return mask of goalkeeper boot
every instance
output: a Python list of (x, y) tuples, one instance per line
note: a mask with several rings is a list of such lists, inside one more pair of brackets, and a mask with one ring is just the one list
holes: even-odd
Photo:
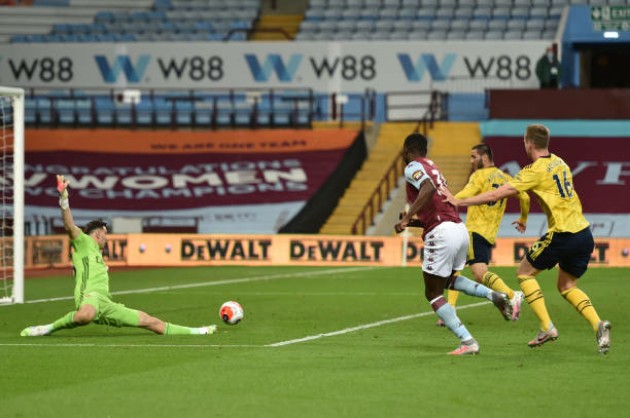
[(529, 347), (533, 348), (538, 347), (550, 341), (555, 341), (558, 337), (558, 331), (552, 323), (547, 331), (541, 331), (537, 334), (536, 338), (528, 343)]
[(215, 325), (208, 325), (210, 326), (206, 326), (199, 328), (199, 334), (204, 335), (209, 335), (213, 334), (217, 332), (217, 326)]
[(598, 329), (596, 335), (598, 345), (598, 349), (599, 353), (603, 354), (607, 354), (609, 350), (611, 341), (610, 338), (611, 323), (608, 321), (600, 321), (598, 325)]
[(44, 336), (50, 334), (51, 330), (51, 326), (49, 325), (39, 325), (37, 326), (33, 326), (25, 328), (20, 334), (21, 336), (26, 337)]

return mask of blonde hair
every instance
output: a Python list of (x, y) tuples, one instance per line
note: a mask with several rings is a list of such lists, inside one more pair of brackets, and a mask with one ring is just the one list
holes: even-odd
[(525, 138), (533, 144), (536, 149), (544, 149), (548, 148), (550, 139), (550, 133), (549, 129), (545, 126), (541, 124), (532, 124), (527, 127), (525, 135)]

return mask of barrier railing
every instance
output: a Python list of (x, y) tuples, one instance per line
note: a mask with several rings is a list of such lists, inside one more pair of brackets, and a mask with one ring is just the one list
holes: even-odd
[(389, 167), (365, 205), (360, 214), (353, 224), (351, 231), (353, 235), (364, 235), (367, 229), (372, 223), (376, 215), (382, 208), (385, 201), (389, 199), (391, 191), (395, 188), (399, 177), (403, 174), (405, 165), (401, 150)]
[(314, 121), (335, 121), (342, 127), (346, 120), (366, 122), (375, 119), (376, 93), (370, 89), (358, 94), (316, 93), (309, 88), (257, 89), (253, 88), (231, 89), (206, 89), (178, 91), (166, 90), (144, 90), (134, 89), (124, 90), (87, 88), (50, 91), (31, 89), (26, 97), (25, 121), (27, 126), (59, 128), (78, 127), (108, 127), (162, 129), (176, 129), (180, 127), (212, 129), (225, 128), (273, 128), (277, 127), (310, 128)]
[[(353, 235), (363, 235), (372, 224), (377, 213), (381, 211), (385, 201), (388, 200), (391, 192), (396, 186), (397, 181), (404, 171), (405, 163), (401, 150), (390, 166), (363, 208), (352, 226), (351, 231)], [(419, 119), (414, 130), (416, 132), (421, 132), (425, 135), (442, 113), (442, 108), (444, 101), (444, 95), (437, 91), (430, 91), (430, 101), (423, 116)]]

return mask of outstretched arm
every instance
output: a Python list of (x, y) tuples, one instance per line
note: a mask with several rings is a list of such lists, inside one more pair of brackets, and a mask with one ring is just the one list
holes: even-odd
[(456, 206), (470, 206), (479, 205), (492, 202), (514, 195), (519, 192), (507, 182), (498, 188), (475, 196), (462, 199), (457, 199), (446, 187), (442, 186), (440, 189), (441, 194), (445, 196), (444, 200)]
[(57, 189), (59, 193), (59, 203), (64, 227), (71, 240), (76, 239), (81, 234), (81, 230), (75, 224), (69, 206), (69, 202), (68, 191), (69, 181), (65, 179), (63, 175), (57, 175)]

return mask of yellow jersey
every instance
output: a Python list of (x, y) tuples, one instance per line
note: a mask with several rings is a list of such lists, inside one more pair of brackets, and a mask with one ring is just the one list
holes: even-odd
[[(474, 232), (480, 235), (487, 240), (490, 244), (494, 244), (499, 227), (506, 208), (506, 198), (494, 202), (473, 206), (469, 206), (467, 210), (466, 225), (470, 233)], [(499, 168), (493, 166), (475, 170), (471, 175), (468, 182), (462, 190), (456, 194), (455, 198), (462, 199), (478, 195), (485, 192), (498, 188), (512, 179), (509, 175), (500, 170)], [(529, 210), (529, 197), (525, 191), (519, 194), (521, 206), (521, 220), (526, 223)]]
[(539, 203), (547, 218), (549, 232), (577, 232), (588, 227), (589, 223), (583, 215), (581, 202), (576, 191), (574, 190), (571, 170), (563, 160), (554, 154), (547, 156), (541, 157), (531, 164), (522, 169), (509, 184), (519, 191), (529, 191), (533, 193)]

